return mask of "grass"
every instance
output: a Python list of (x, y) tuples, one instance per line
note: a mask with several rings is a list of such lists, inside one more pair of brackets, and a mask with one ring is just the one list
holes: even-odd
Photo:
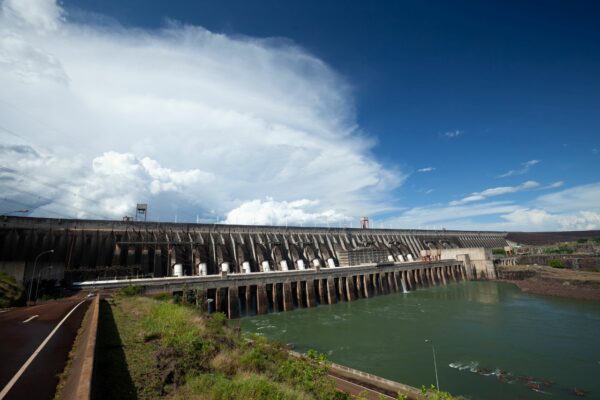
[(224, 314), (213, 314), (209, 316), (189, 306), (176, 304), (163, 298), (134, 297), (124, 294), (102, 302), (100, 312), (99, 340), (97, 348), (97, 366), (93, 397), (119, 399), (131, 398), (150, 399), (165, 397), (180, 399), (349, 399), (348, 395), (337, 391), (332, 380), (327, 375), (328, 368), (323, 356), (311, 351), (307, 359), (297, 359), (290, 356), (282, 345), (270, 342), (259, 336), (243, 337), (239, 330), (228, 326)]

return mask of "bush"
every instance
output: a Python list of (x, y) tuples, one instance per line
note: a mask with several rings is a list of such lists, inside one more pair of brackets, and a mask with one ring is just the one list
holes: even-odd
[(130, 286), (120, 288), (118, 292), (118, 294), (124, 297), (130, 297), (137, 296), (143, 293), (143, 288), (140, 286), (128, 285)]
[(565, 268), (565, 267), (564, 263), (561, 260), (553, 259), (549, 261), (549, 266), (553, 268), (561, 268), (559, 269)]
[(160, 293), (153, 296), (151, 297), (154, 299), (160, 301), (169, 301), (172, 299), (172, 295), (169, 293)]
[(578, 238), (577, 243), (582, 244), (587, 243), (588, 241), (588, 239), (586, 238), (581, 238), (583, 239), (579, 239)]
[(505, 250), (501, 248), (494, 248), (496, 249), (492, 249), (492, 254), (497, 255), (505, 256), (506, 254)]
[(0, 308), (4, 308), (16, 305), (20, 303), (24, 302), (24, 290), (22, 286), (16, 282), (15, 278), (3, 272), (0, 272)]

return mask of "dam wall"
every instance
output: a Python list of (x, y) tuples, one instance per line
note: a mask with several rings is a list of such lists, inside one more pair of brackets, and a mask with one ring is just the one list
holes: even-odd
[[(326, 228), (169, 223), (83, 220), (19, 217), (1, 217), (0, 222), (0, 270), (9, 273), (22, 282), (40, 278), (62, 280), (66, 283), (83, 281), (128, 278), (147, 278), (199, 276), (218, 276), (223, 272), (233, 274), (246, 274), (338, 268), (342, 266), (368, 262), (368, 257), (376, 257), (372, 262), (406, 263), (420, 261), (421, 250), (505, 247), (505, 232), (435, 231), (425, 230)], [(37, 256), (48, 250), (55, 250), (39, 257), (33, 278), (33, 267)]]

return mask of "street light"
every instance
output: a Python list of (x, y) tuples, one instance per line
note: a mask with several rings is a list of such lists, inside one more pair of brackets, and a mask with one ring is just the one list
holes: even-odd
[(431, 344), (432, 351), (433, 357), (434, 366), (436, 381), (437, 390), (439, 391), (440, 389), (438, 376), (436, 359), (435, 350), (434, 346), (433, 341), (429, 339), (425, 339), (425, 343), (427, 343)]
[(31, 299), (31, 294), (33, 283), (34, 278), (35, 280), (35, 275), (36, 265), (38, 260), (42, 255), (50, 253), (54, 253), (54, 249), (50, 249), (52, 250), (47, 250), (40, 253), (36, 256), (34, 263), (33, 272), (32, 271), (31, 281), (29, 287), (28, 295), (28, 299), (27, 303), (30, 303)]
[(51, 265), (44, 268), (42, 268), (38, 274), (38, 279), (36, 283), (36, 301), (39, 296), (39, 282), (41, 278), (42, 272), (48, 269), (52, 269), (54, 267)]

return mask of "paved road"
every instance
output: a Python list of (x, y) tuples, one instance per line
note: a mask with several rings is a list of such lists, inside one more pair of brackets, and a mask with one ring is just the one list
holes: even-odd
[(90, 301), (81, 296), (68, 298), (28, 307), (19, 307), (0, 313), (0, 390), (4, 390), (6, 386), (19, 371), (30, 357), (71, 310), (83, 301), (70, 315), (45, 345), (7, 393), (3, 399), (0, 393), (0, 400), (17, 399), (52, 399), (58, 382), (58, 376), (63, 370), (76, 335)]

